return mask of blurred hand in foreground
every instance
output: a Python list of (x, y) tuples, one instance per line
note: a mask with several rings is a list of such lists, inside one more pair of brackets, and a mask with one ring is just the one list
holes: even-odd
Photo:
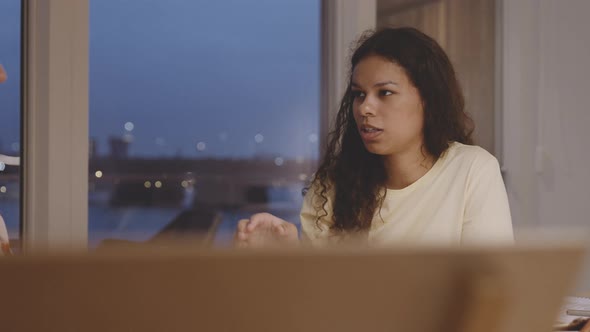
[(246, 247), (253, 248), (257, 248), (283, 246), (293, 246), (299, 243), (297, 227), (293, 224), (268, 213), (259, 213), (251, 216), (250, 219), (244, 219), (240, 220), (235, 234), (234, 241), (235, 246), (242, 248)]

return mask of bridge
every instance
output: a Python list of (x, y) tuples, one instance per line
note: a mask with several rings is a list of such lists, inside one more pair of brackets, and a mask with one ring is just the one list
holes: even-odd
[[(251, 204), (264, 203), (268, 198), (268, 189), (304, 187), (309, 183), (317, 167), (317, 160), (282, 160), (279, 164), (274, 158), (242, 159), (220, 159), (146, 158), (126, 158), (118, 159), (109, 157), (107, 158), (94, 158), (89, 160), (89, 189), (91, 197), (96, 193), (102, 193), (112, 205), (166, 205), (170, 206), (202, 204), (225, 207), (239, 207)], [(0, 184), (17, 183), (21, 174), (17, 166), (7, 166), (0, 174)]]
[(117, 205), (139, 204), (152, 205), (172, 205), (203, 204), (221, 207), (239, 207), (247, 205), (264, 203), (268, 198), (268, 189), (292, 188), (296, 186), (304, 187), (309, 183), (317, 166), (317, 160), (285, 160), (278, 163), (273, 158), (252, 160), (236, 159), (184, 159), (178, 158), (156, 159), (124, 159), (103, 158), (90, 160), (89, 171), (89, 185), (91, 191), (109, 191), (110, 204)]

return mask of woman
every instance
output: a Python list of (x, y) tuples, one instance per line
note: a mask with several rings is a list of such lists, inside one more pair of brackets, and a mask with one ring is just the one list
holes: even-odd
[[(339, 110), (334, 131), (330, 133), (328, 148), (306, 196), (301, 212), (302, 237), (317, 246), (334, 243), (351, 236), (363, 236), (373, 245), (404, 244), (431, 244), (454, 245), (472, 243), (513, 243), (512, 225), (506, 192), (497, 160), (482, 148), (472, 145), (472, 121), (464, 110), (464, 99), (450, 61), (439, 45), (431, 38), (413, 28), (386, 28), (363, 37), (352, 56), (350, 81)], [(292, 224), (265, 212), (239, 222), (236, 237), (237, 246), (261, 246), (279, 243), (299, 243), (297, 228)]]
[(7, 79), (7, 75), (5, 70), (1, 63), (0, 64), (0, 83), (2, 83), (6, 81)]

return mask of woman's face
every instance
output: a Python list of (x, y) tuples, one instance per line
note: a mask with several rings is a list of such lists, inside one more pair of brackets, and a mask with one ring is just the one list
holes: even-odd
[(367, 150), (372, 153), (385, 156), (402, 154), (421, 147), (423, 142), (423, 131), (424, 113), (423, 104), (419, 92), (409, 79), (402, 67), (382, 57), (373, 55), (365, 58), (356, 65), (352, 74), (353, 114), (361, 137)]

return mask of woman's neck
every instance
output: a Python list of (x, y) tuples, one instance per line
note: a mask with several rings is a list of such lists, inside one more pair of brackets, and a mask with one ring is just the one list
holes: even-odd
[(386, 185), (387, 189), (402, 189), (410, 185), (415, 182), (427, 173), (431, 169), (436, 159), (422, 148), (418, 146), (418, 148), (394, 155), (384, 156), (384, 163), (388, 178)]

